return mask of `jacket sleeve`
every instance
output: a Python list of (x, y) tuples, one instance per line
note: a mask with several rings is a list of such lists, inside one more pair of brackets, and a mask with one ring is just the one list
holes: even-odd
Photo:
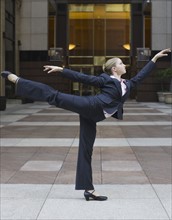
[(148, 63), (139, 71), (137, 75), (130, 79), (131, 87), (132, 88), (136, 86), (142, 82), (146, 77), (148, 77), (151, 72), (155, 67), (155, 63), (153, 61), (149, 61), (149, 63)]
[(73, 81), (79, 82), (93, 86), (100, 87), (102, 87), (104, 84), (104, 78), (100, 76), (97, 76), (89, 75), (75, 71), (68, 69), (64, 68), (62, 73), (61, 74), (62, 76), (67, 78)]

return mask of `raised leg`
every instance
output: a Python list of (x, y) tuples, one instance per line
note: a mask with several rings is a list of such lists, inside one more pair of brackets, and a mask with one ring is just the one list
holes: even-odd
[(55, 100), (58, 93), (59, 92), (55, 90), (49, 86), (45, 84), (33, 81), (20, 78), (16, 84), (16, 95), (26, 98), (33, 99), (31, 100), (38, 101), (45, 101), (49, 103), (49, 104), (54, 103)]
[(89, 117), (91, 113), (91, 109), (90, 98), (88, 97), (81, 97), (79, 96), (62, 93), (57, 90), (55, 90), (51, 87), (45, 84), (28, 80), (23, 79), (19, 79), (17, 84), (16, 85), (16, 95), (31, 99), (35, 101), (45, 101), (49, 103), (50, 105), (54, 105), (57, 107), (72, 111), (73, 112), (80, 114), (84, 116)]

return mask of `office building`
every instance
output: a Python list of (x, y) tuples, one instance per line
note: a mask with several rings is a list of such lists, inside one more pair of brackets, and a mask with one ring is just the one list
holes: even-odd
[[(136, 74), (145, 63), (158, 51), (164, 48), (172, 48), (172, 4), (171, 0), (90, 0), (1, 0), (0, 6), (1, 10), (0, 15), (1, 24), (0, 35), (0, 56), (1, 62), (0, 69), (1, 71), (5, 69), (14, 72), (18, 75), (25, 78), (43, 82), (48, 84), (59, 90), (70, 93), (75, 93), (80, 95), (95, 94), (94, 88), (84, 86), (77, 83), (73, 83), (56, 75), (47, 75), (42, 71), (45, 64), (62, 65), (85, 73), (97, 75), (102, 72), (102, 64), (108, 59), (115, 56), (120, 57), (127, 66), (127, 73), (125, 77), (129, 78)], [(130, 97), (140, 101), (157, 101), (157, 97), (156, 93), (160, 87), (155, 72), (149, 78), (145, 80), (144, 84), (132, 93)], [(14, 94), (14, 86), (7, 82), (1, 79), (1, 101), (5, 98), (16, 98)], [(171, 56), (166, 59), (162, 59), (157, 66), (163, 68), (171, 67), (172, 63)]]

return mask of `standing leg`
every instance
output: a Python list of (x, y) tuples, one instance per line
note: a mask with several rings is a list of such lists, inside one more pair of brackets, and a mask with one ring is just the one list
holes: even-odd
[(93, 148), (94, 143), (96, 135), (96, 122), (93, 121), (87, 118), (80, 116), (80, 138), (79, 145), (78, 160), (77, 165), (76, 184), (76, 189), (79, 190), (93, 190), (94, 188), (92, 181), (92, 169), (91, 164)]

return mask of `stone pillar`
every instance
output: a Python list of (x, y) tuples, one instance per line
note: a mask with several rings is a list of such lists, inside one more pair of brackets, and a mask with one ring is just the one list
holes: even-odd
[[(4, 44), (5, 46), (4, 36), (3, 38), (5, 31), (5, 0), (1, 0), (0, 3), (0, 72), (4, 70), (5, 66), (5, 49)], [(0, 110), (4, 110), (6, 109), (6, 105), (5, 90), (5, 80), (0, 77)]]
[(136, 49), (140, 47), (143, 47), (143, 16), (142, 7), (142, 3), (134, 3), (132, 4), (131, 5), (131, 44), (132, 46), (131, 51), (131, 55), (133, 58), (135, 57), (137, 53)]
[[(137, 48), (142, 47), (143, 47), (143, 20), (142, 7), (142, 3), (132, 3), (131, 6), (131, 49), (130, 53), (131, 61), (131, 72), (129, 77), (131, 78), (132, 77), (136, 74), (138, 70), (137, 69), (137, 62), (136, 58), (137, 54)], [(137, 94), (137, 92), (135, 88), (134, 90), (132, 90), (130, 97), (131, 99), (135, 99)]]
[[(36, 81), (44, 82), (43, 67), (47, 62), (48, 50), (48, 0), (22, 0), (21, 4), (20, 13), (19, 26), (18, 41), (20, 49), (20, 67), (19, 65), (20, 72), (20, 76), (24, 78), (30, 79)], [(22, 98), (22, 103), (28, 103), (33, 102), (31, 99)]]
[(164, 48), (172, 48), (172, 1), (168, 0), (152, 0), (152, 50), (154, 51), (158, 51)]
[(21, 47), (21, 51), (44, 51), (48, 49), (48, 0), (43, 0), (45, 1), (39, 0), (35, 0), (29, 1), (27, 0), (23, 0), (22, 3), (20, 11), (20, 35)]
[(19, 57), (21, 41), (20, 38), (20, 15), (22, 4), (22, 0), (16, 0), (15, 9), (15, 71), (16, 75), (19, 75), (19, 65), (20, 61)]
[[(172, 48), (172, 4), (171, 0), (151, 0), (151, 4), (152, 12), (151, 10), (152, 18), (152, 23), (151, 32), (152, 40), (151, 38), (152, 46), (152, 52), (151, 56), (153, 57), (156, 53), (163, 49), (168, 48)], [(140, 101), (157, 101), (157, 92), (159, 91), (160, 87), (160, 83), (157, 78), (157, 71), (162, 68), (168, 68), (172, 66), (172, 58), (171, 54), (167, 57), (165, 57), (158, 60), (156, 66), (157, 67), (143, 83), (138, 87), (137, 94), (137, 100)], [(138, 64), (138, 69), (141, 69), (146, 63), (143, 62)]]
[(68, 5), (64, 0), (64, 3), (57, 3), (56, 6), (56, 47), (58, 47), (63, 48), (64, 54), (64, 60), (67, 65), (68, 63)]

